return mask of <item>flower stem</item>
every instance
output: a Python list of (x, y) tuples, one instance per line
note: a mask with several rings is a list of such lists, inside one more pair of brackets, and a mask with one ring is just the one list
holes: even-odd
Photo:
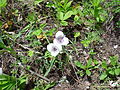
[(71, 44), (72, 44), (74, 49), (76, 52), (77, 54), (78, 52), (74, 44), (71, 40), (69, 40)]
[(45, 77), (48, 75), (51, 69), (52, 68), (55, 61), (55, 57), (54, 57), (50, 64), (50, 66), (46, 72), (44, 76)]
[(50, 42), (47, 37), (45, 33), (42, 34), (45, 36), (45, 37), (48, 43), (50, 43)]
[(79, 79), (79, 78), (76, 72), (76, 69), (74, 68), (76, 68), (73, 62), (72, 58), (70, 58), (70, 53), (68, 53), (64, 48), (64, 51), (67, 55), (68, 58), (69, 56), (69, 60), (73, 68), (73, 70), (75, 74), (77, 79), (74, 80), (78, 81)]

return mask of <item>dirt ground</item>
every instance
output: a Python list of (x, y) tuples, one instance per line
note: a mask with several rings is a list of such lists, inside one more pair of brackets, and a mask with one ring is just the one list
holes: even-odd
[[(69, 38), (73, 38), (73, 37), (72, 33), (76, 31), (80, 31), (81, 35), (78, 39), (77, 37), (77, 42), (75, 45), (78, 51), (78, 52), (76, 55), (75, 52), (71, 52), (71, 57), (72, 61), (78, 60), (79, 61), (83, 62), (83, 65), (85, 62), (89, 57), (88, 53), (90, 48), (94, 49), (94, 50), (96, 53), (93, 57), (99, 61), (100, 64), (102, 60), (107, 60), (109, 63), (109, 56), (113, 56), (115, 55), (119, 56), (119, 63), (120, 61), (120, 28), (116, 27), (116, 22), (120, 21), (120, 13), (113, 15), (114, 17), (112, 21), (108, 22), (106, 22), (103, 26), (104, 32), (101, 36), (102, 40), (102, 42), (95, 43), (89, 44), (91, 45), (87, 48), (84, 48), (82, 44), (80, 42), (83, 37), (84, 39), (84, 33), (85, 29), (87, 31), (83, 26), (72, 26), (64, 27), (60, 28), (61, 31), (62, 29), (64, 33), (67, 33), (68, 37)], [(97, 78), (99, 78), (99, 74), (97, 70), (93, 70), (94, 74), (91, 75), (91, 77), (86, 76), (80, 77), (78, 77), (76, 76), (75, 71), (71, 63), (69, 66), (66, 66), (64, 67), (64, 71), (57, 69), (55, 69), (53, 68), (50, 73), (47, 77), (48, 78), (51, 80), (56, 81), (60, 81), (61, 79), (61, 82), (59, 82), (52, 88), (49, 90), (108, 90), (106, 89), (115, 90), (120, 90), (120, 88), (110, 88), (112, 87), (108, 86), (108, 83), (103, 83)], [(3, 73), (10, 75), (11, 70), (16, 69), (9, 64), (13, 64), (16, 60), (16, 58), (9, 53), (6, 52), (1, 55), (0, 56), (0, 67), (3, 67)], [(49, 29), (54, 27), (56, 26), (51, 23), (52, 21), (52, 19), (51, 18), (47, 18), (44, 22), (46, 21), (48, 24), (47, 28)], [(37, 65), (39, 64), (34, 64), (34, 60), (33, 62), (29, 64), (32, 68), (31, 68), (34, 72), (35, 70), (39, 72), (38, 68), (37, 70)], [(32, 81), (34, 79), (34, 75), (30, 80), (31, 82), (26, 86), (30, 88), (25, 89), (28, 90), (32, 90), (30, 89), (34, 87), (34, 85)], [(16, 44), (14, 44), (14, 49), (22, 51), (26, 51), (25, 50)], [(24, 39), (24, 36), (22, 36), (21, 39), (18, 40), (18, 42), (23, 42), (21, 43), (26, 44), (29, 42)], [(16, 26), (13, 25), (13, 27), (12, 31), (17, 32), (18, 32), (20, 28)], [(27, 23), (23, 21), (22, 24), (23, 26), (27, 24)], [(69, 51), (73, 48), (70, 47), (66, 47)], [(19, 9), (21, 7), (15, 5), (15, 7)], [(24, 17), (27, 12), (27, 9), (24, 14), (23, 15)], [(19, 69), (20, 72), (18, 74), (22, 72), (22, 69)], [(42, 7), (41, 10), (42, 11), (44, 7)], [(102, 85), (104, 86), (102, 87), (98, 87)], [(67, 55), (63, 54), (64, 57)], [(17, 31), (16, 31), (13, 29), (17, 29)], [(42, 51), (44, 52), (46, 49)], [(63, 58), (61, 57), (60, 57), (58, 58)], [(77, 78), (78, 78), (80, 79), (78, 80)], [(40, 47), (39, 49), (41, 50)], [(44, 41), (43, 42), (44, 44)], [(120, 78), (119, 79), (120, 81)]]

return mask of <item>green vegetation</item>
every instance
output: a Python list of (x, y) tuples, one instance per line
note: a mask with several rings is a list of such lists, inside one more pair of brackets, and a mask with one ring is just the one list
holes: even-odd
[[(120, 9), (119, 0), (0, 0), (0, 68), (2, 68), (0, 72), (0, 90), (53, 90), (51, 89), (59, 90), (59, 85), (61, 85), (61, 90), (65, 90), (64, 84), (71, 88), (72, 86), (76, 90), (84, 90), (88, 89), (92, 90), (102, 90), (103, 87), (106, 90), (114, 90), (115, 88), (119, 89), (120, 87), (119, 82), (120, 84), (120, 50), (119, 45), (120, 37), (119, 39), (120, 31), (120, 23), (119, 19)], [(109, 82), (114, 82), (119, 84), (115, 85), (109, 84)], [(87, 80), (91, 84), (85, 84)], [(78, 85), (81, 84), (81, 87)]]
[[(88, 60), (87, 65), (83, 65), (79, 62), (78, 61), (75, 61), (75, 65), (81, 69), (83, 69), (81, 71), (78, 71), (77, 73), (80, 73), (80, 76), (86, 75), (85, 74), (89, 76), (91, 76), (91, 71), (99, 67), (97, 66), (98, 64), (97, 60), (92, 60), (91, 58)], [(94, 65), (92, 65), (92, 62), (94, 62)], [(83, 70), (83, 71), (82, 71)]]
[(16, 88), (16, 86), (18, 90), (23, 90), (25, 86), (26, 78), (25, 76), (21, 76), (20, 78), (16, 78), (12, 76), (4, 75), (5, 74), (1, 75), (0, 76), (0, 89), (5, 90), (11, 90)]
[(102, 65), (101, 65), (104, 70), (103, 71), (100, 77), (100, 80), (103, 80), (107, 77), (113, 77), (111, 76), (118, 77), (116, 76), (120, 75), (120, 66), (118, 60), (118, 56), (110, 56), (110, 62), (108, 65), (107, 63), (104, 59), (102, 62)]

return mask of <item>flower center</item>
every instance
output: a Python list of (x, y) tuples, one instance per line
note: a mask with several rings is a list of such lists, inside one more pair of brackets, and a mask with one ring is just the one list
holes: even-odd
[(54, 52), (58, 50), (57, 47), (53, 47), (52, 50), (53, 52), (54, 50)]
[(60, 36), (56, 38), (58, 39), (57, 40), (61, 43), (65, 40), (63, 39), (64, 37), (65, 36)]

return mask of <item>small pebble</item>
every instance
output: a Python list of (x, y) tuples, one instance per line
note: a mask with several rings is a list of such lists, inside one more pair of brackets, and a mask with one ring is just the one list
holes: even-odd
[(118, 45), (114, 45), (114, 48), (118, 48)]
[(109, 85), (112, 87), (116, 87), (118, 84), (118, 82), (109, 81)]

